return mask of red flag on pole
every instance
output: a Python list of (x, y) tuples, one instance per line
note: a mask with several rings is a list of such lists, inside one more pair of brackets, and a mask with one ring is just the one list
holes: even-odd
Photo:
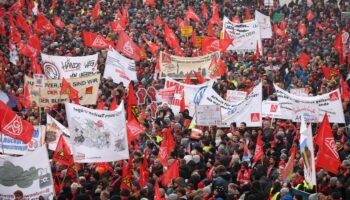
[(316, 167), (318, 168), (322, 168), (334, 174), (338, 174), (338, 169), (341, 163), (339, 157), (335, 141), (333, 135), (332, 130), (330, 126), (327, 114), (325, 113), (323, 120), (315, 138), (315, 144), (319, 145), (319, 149), (316, 160)]
[(190, 21), (190, 19), (191, 19), (196, 22), (200, 22), (201, 21), (198, 15), (196, 14), (191, 6), (188, 6), (188, 10), (185, 17), (185, 20)]
[(253, 158), (254, 162), (256, 162), (260, 160), (262, 160), (264, 154), (263, 151), (262, 141), (261, 137), (261, 133), (259, 132), (257, 139), (257, 143), (256, 144), (254, 156)]
[(12, 138), (23, 141), (26, 144), (31, 141), (34, 131), (34, 127), (27, 121), (22, 119), (4, 103), (0, 100), (0, 132)]
[(214, 56), (210, 67), (211, 69), (210, 78), (212, 79), (225, 74), (226, 72), (226, 68), (224, 64), (221, 59), (216, 60), (216, 57)]
[(77, 90), (72, 87), (70, 83), (69, 83), (63, 78), (62, 82), (62, 86), (61, 89), (60, 94), (68, 94), (70, 100), (74, 101), (77, 104), (79, 104), (79, 95)]
[(252, 18), (250, 13), (250, 9), (247, 7), (245, 10), (246, 14), (245, 12), (245, 20), (250, 20)]
[(73, 158), (71, 154), (70, 150), (62, 134), (61, 134), (59, 139), (53, 156), (53, 160), (57, 162), (61, 163), (65, 165), (70, 166), (74, 163)]
[(186, 78), (184, 82), (186, 84), (191, 84), (191, 78), (189, 73), (187, 73)]
[(160, 191), (159, 185), (157, 180), (156, 179), (155, 185), (154, 200), (162, 200), (161, 196)]
[(102, 99), (100, 102), (99, 100), (98, 106), (97, 104), (96, 110), (104, 110), (104, 103), (105, 103)]
[(350, 100), (350, 96), (347, 83), (342, 79), (344, 78), (340, 78), (341, 80), (341, 96), (343, 100), (344, 101), (348, 101)]
[(305, 25), (300, 23), (298, 26), (298, 33), (302, 36), (304, 36), (306, 33), (307, 32), (306, 27)]
[(163, 136), (161, 145), (159, 151), (158, 155), (158, 159), (159, 159), (163, 166), (167, 166), (167, 164), (168, 158), (175, 147), (175, 143), (173, 137), (169, 128), (164, 128), (162, 132), (163, 132)]
[(343, 47), (342, 36), (342, 32), (339, 32), (337, 36), (334, 44), (334, 48), (335, 48), (339, 55), (339, 64), (345, 64), (344, 56)]
[(292, 149), (291, 147), (290, 153), (291, 151), (291, 155), (288, 162), (283, 170), (282, 169), (281, 176), (283, 181), (290, 181), (291, 177), (292, 173), (293, 175), (294, 165), (295, 159), (296, 149), (294, 146)]
[(114, 110), (118, 108), (117, 99), (116, 101), (116, 97), (115, 95), (110, 105), (109, 110)]
[(121, 52), (127, 56), (128, 57), (136, 61), (140, 61), (140, 49), (131, 39), (124, 31), (121, 31), (119, 35), (119, 36), (116, 48), (119, 52)]
[(180, 48), (179, 42), (175, 34), (172, 29), (171, 30), (165, 22), (164, 24), (164, 37), (167, 43), (170, 47), (174, 49), (179, 48)]
[(61, 20), (59, 17), (55, 16), (53, 17), (54, 23), (54, 25), (59, 28), (62, 29), (65, 25)]
[(153, 0), (143, 0), (144, 5), (147, 4), (153, 7), (156, 6), (155, 1)]
[(48, 32), (52, 34), (52, 37), (53, 39), (56, 38), (56, 30), (54, 26), (51, 23), (44, 15), (40, 14), (38, 14), (38, 16), (34, 24), (34, 30), (38, 33)]
[(331, 79), (335, 77), (336, 76), (340, 75), (340, 74), (339, 70), (332, 68), (323, 66), (321, 67), (325, 78), (327, 79)]
[(315, 17), (312, 11), (310, 9), (307, 13), (306, 17), (308, 21), (310, 21), (314, 19)]
[(144, 188), (147, 184), (149, 177), (149, 171), (147, 170), (148, 166), (147, 159), (147, 155), (145, 152), (143, 161), (140, 165), (140, 173), (139, 177), (140, 175), (139, 182), (141, 187)]
[(34, 58), (34, 57), (38, 56), (41, 50), (41, 42), (38, 36), (37, 35), (33, 35), (29, 38), (28, 42), (22, 45), (20, 45), (19, 49), (19, 53), (26, 56), (30, 58)]
[(114, 43), (111, 41), (106, 39), (101, 35), (95, 34), (87, 31), (83, 31), (82, 34), (83, 39), (84, 43), (84, 45), (93, 48), (100, 49), (109, 48), (109, 46), (114, 46)]
[(28, 86), (28, 84), (26, 84), (25, 87), (23, 98), (22, 104), (25, 108), (29, 108), (27, 107), (31, 106), (30, 94)]
[(199, 72), (195, 71), (194, 72), (194, 73), (196, 77), (199, 84), (204, 83), (207, 81), (205, 79)]
[(186, 105), (185, 104), (185, 95), (183, 91), (182, 97), (180, 101), (180, 112), (184, 112), (185, 110)]
[(298, 64), (304, 69), (306, 68), (309, 63), (309, 62), (311, 59), (306, 53), (302, 53), (299, 58), (297, 62), (295, 63)]
[(135, 94), (133, 84), (133, 82), (130, 82), (129, 87), (128, 93), (127, 108), (127, 119), (128, 121), (132, 121), (134, 119), (138, 120), (137, 119), (139, 113), (139, 109), (138, 108)]
[(208, 19), (208, 11), (207, 6), (205, 2), (202, 2), (202, 15), (204, 19)]
[(118, 33), (125, 30), (126, 26), (123, 21), (119, 20), (118, 21), (114, 21), (110, 23), (111, 29), (113, 33)]
[(161, 182), (163, 186), (168, 186), (171, 181), (176, 178), (179, 177), (179, 170), (180, 166), (179, 165), (179, 161), (177, 160), (175, 160), (163, 174), (160, 178)]
[(127, 122), (126, 126), (127, 128), (128, 140), (129, 144), (134, 140), (135, 140), (138, 135), (140, 135), (140, 134), (145, 132), (145, 130), (136, 119), (134, 119), (132, 120)]
[(94, 20), (98, 19), (100, 10), (100, 2), (101, 1), (97, 0), (96, 4), (93, 10), (92, 11), (92, 17)]
[(131, 191), (131, 185), (133, 181), (132, 170), (131, 172), (132, 166), (130, 166), (132, 162), (130, 163), (131, 158), (129, 159), (129, 163), (126, 167), (126, 161), (123, 161), (122, 172), (122, 181), (120, 187), (122, 189), (127, 189), (127, 190)]
[(161, 26), (162, 26), (164, 22), (163, 21), (159, 15), (157, 15), (155, 21), (156, 25)]

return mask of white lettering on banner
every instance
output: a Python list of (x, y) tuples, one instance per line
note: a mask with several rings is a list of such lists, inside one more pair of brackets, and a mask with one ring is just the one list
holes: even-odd
[(98, 73), (97, 62), (98, 54), (91, 55), (87, 56), (73, 57), (60, 56), (56, 56), (41, 54), (44, 72), (45, 76), (49, 79), (78, 78), (90, 76)]
[(318, 122), (322, 122), (325, 112), (329, 117), (329, 121), (332, 123), (345, 123), (345, 121), (340, 95), (339, 89), (322, 95), (305, 97), (303, 96), (299, 96), (291, 94), (275, 85), (274, 85), (279, 102), (281, 106), (281, 113), (284, 114), (277, 118), (281, 119), (292, 120), (293, 118), (293, 111), (295, 103), (302, 103), (311, 107), (314, 105), (318, 107)]
[(106, 64), (103, 77), (106, 78), (112, 78), (114, 83), (118, 83), (123, 82), (123, 86), (129, 85), (130, 81), (132, 80), (137, 81), (136, 69), (135, 65), (135, 61), (127, 58), (122, 55), (113, 49), (110, 49), (107, 54)]
[(117, 109), (113, 111), (97, 110), (87, 108), (74, 104), (66, 103), (65, 105), (67, 113), (67, 119), (69, 127), (70, 139), (73, 149), (73, 154), (75, 162), (82, 163), (105, 162), (111, 162), (125, 159), (129, 159), (129, 154), (127, 138), (124, 104), (120, 104)]
[(218, 60), (220, 56), (220, 52), (217, 52), (209, 54), (203, 56), (193, 57), (181, 57), (168, 54), (164, 52), (161, 52), (160, 55), (159, 59), (160, 69), (160, 78), (165, 78), (167, 77), (177, 79), (185, 79), (187, 74), (188, 74), (192, 77), (196, 77), (194, 73), (195, 71), (200, 73), (203, 77), (205, 77), (209, 78), (210, 74), (210, 70), (209, 69), (213, 56), (216, 56)]
[(227, 17), (224, 17), (223, 22), (223, 31), (225, 31), (228, 33), (229, 37), (233, 39), (233, 44), (228, 47), (227, 50), (230, 50), (239, 53), (251, 52), (255, 52), (256, 51), (257, 43), (258, 41), (259, 51), (261, 55), (263, 53), (262, 49), (262, 45), (260, 31), (260, 27), (258, 22), (257, 21), (253, 21), (245, 23), (234, 23), (230, 21)]
[[(14, 192), (18, 190), (22, 191), (24, 195), (24, 199), (37, 199), (41, 196), (48, 200), (52, 200), (54, 197), (54, 192), (52, 174), (47, 151), (45, 146), (39, 148), (32, 152), (20, 157), (6, 157), (6, 159), (0, 159), (0, 171), (3, 173), (0, 177), (0, 199), (6, 199), (9, 197), (13, 197)], [(10, 200), (15, 198), (9, 198)]]
[(244, 100), (236, 103), (229, 102), (225, 100), (214, 91), (212, 87), (213, 87), (214, 82), (213, 80), (209, 82), (208, 87), (205, 91), (199, 105), (219, 105), (221, 109), (222, 121), (217, 125), (220, 127), (229, 127), (231, 123), (235, 122), (238, 123), (245, 122), (248, 127), (257, 127), (261, 126), (262, 94), (262, 84), (257, 85)]
[(165, 82), (165, 86), (164, 89), (168, 88), (175, 87), (175, 91), (172, 99), (170, 103), (170, 107), (171, 107), (174, 113), (178, 113), (180, 109), (180, 102), (184, 93), (185, 97), (185, 103), (187, 110), (188, 108), (191, 116), (195, 113), (194, 107), (195, 105), (199, 105), (200, 102), (204, 93), (207, 88), (208, 84), (208, 82), (202, 84), (196, 85), (191, 85), (182, 83), (174, 80), (168, 77), (167, 77)]

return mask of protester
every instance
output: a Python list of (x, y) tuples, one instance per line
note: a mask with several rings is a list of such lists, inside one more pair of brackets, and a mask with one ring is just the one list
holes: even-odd
[[(271, 18), (273, 30), (272, 38), (262, 40), (262, 52), (248, 52), (244, 54), (231, 51), (224, 51), (220, 57), (225, 67), (225, 73), (218, 76), (213, 88), (220, 97), (226, 98), (229, 90), (245, 91), (249, 94), (258, 83), (262, 82), (263, 100), (278, 101), (278, 95), (274, 84), (288, 91), (305, 87), (304, 95), (313, 96), (325, 94), (342, 87), (342, 103), (346, 124), (332, 123), (332, 136), (338, 152), (340, 165), (337, 173), (324, 169), (317, 169), (317, 179), (315, 187), (306, 181), (305, 154), (299, 150), (300, 124), (287, 120), (264, 117), (262, 127), (256, 128), (248, 127), (246, 122), (234, 123), (228, 128), (201, 126), (195, 128), (204, 133), (195, 139), (190, 128), (193, 115), (188, 108), (176, 113), (167, 103), (148, 107), (152, 100), (148, 98), (144, 105), (139, 107), (139, 123), (146, 130), (131, 142), (129, 150), (132, 165), (130, 186), (124, 187), (125, 179), (122, 162), (79, 164), (76, 170), (57, 162), (52, 162), (52, 171), (57, 199), (121, 199), (126, 200), (143, 199), (168, 200), (191, 199), (211, 200), (262, 199), (280, 200), (300, 199), (303, 193), (311, 193), (309, 198), (350, 199), (350, 142), (348, 133), (350, 118), (349, 96), (345, 95), (341, 81), (345, 79), (346, 93), (349, 82), (350, 49), (349, 40), (350, 21), (349, 14), (350, 4), (346, 1), (301, 0), (297, 1), (272, 1), (269, 7), (262, 1), (218, 1), (148, 0), (143, 1), (121, 0), (81, 1), (71, 0), (33, 1), (11, 0), (1, 3), (0, 22), (0, 51), (2, 66), (0, 74), (1, 90), (13, 99), (12, 110), (33, 125), (46, 125), (46, 116), (50, 115), (61, 124), (68, 126), (65, 107), (61, 103), (46, 107), (39, 107), (35, 101), (25, 102), (25, 77), (42, 72), (40, 52), (51, 55), (70, 56), (85, 56), (99, 53), (97, 68), (103, 74), (106, 65), (107, 49), (112, 42), (115, 47), (121, 36), (121, 31), (115, 31), (110, 22), (117, 21), (124, 26), (125, 34), (143, 51), (131, 59), (136, 60), (137, 80), (133, 81), (134, 90), (153, 87), (158, 91), (164, 87), (164, 79), (160, 78), (158, 66), (159, 51), (178, 56), (195, 57), (203, 54), (203, 48), (194, 44), (195, 36), (209, 36), (220, 38), (221, 25), (211, 23), (217, 9), (220, 21), (226, 16), (233, 21), (245, 22), (255, 18), (255, 9)], [(101, 109), (109, 109), (114, 101), (119, 105), (123, 101), (126, 105), (130, 98), (128, 86), (122, 82), (116, 83), (110, 78), (100, 78), (97, 103), (87, 107), (98, 108), (101, 101)], [(98, 44), (87, 45), (83, 37), (83, 31), (94, 33), (103, 38)], [(22, 52), (35, 35), (39, 37), (39, 43), (35, 40), (36, 55), (31, 57)], [(345, 50), (343, 58), (334, 44), (339, 33), (345, 33), (342, 42)], [(193, 27), (193, 37), (181, 37), (181, 22)], [(169, 34), (163, 34), (167, 26), (173, 31), (179, 46), (168, 41)], [(172, 147), (165, 162), (159, 156), (163, 146)], [(175, 163), (178, 167), (171, 175), (180, 175), (164, 182), (164, 177)], [(51, 24), (40, 28), (37, 23), (39, 16), (45, 16)], [(260, 134), (263, 154), (257, 161), (253, 158), (259, 144)], [(169, 130), (175, 145), (162, 145)], [(199, 17), (199, 22), (193, 16), (186, 20), (189, 5)], [(303, 53), (311, 58), (304, 67), (304, 61), (298, 61)], [(314, 136), (322, 125), (314, 123), (311, 130)], [(16, 190), (14, 199), (22, 199), (26, 194)], [(193, 85), (201, 83), (201, 79), (193, 77), (190, 81)], [(315, 152), (322, 150), (315, 140)], [(94, 48), (90, 46), (106, 44), (104, 48)], [(148, 172), (148, 177), (141, 173), (141, 168)], [(118, 51), (130, 58), (125, 51)], [(324, 72), (326, 66), (331, 72)]]

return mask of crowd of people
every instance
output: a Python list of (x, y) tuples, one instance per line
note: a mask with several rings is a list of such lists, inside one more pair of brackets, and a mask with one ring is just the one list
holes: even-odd
[[(292, 177), (288, 180), (282, 180), (280, 172), (286, 165), (293, 149), (298, 148), (299, 124), (284, 120), (274, 120), (264, 119), (262, 128), (248, 128), (245, 123), (232, 124), (230, 128), (208, 127), (197, 127), (205, 133), (197, 140), (190, 138), (190, 131), (185, 123), (186, 119), (192, 119), (188, 112), (174, 113), (167, 104), (158, 105), (156, 119), (152, 118), (150, 110), (146, 110), (146, 115), (140, 123), (145, 127), (147, 134), (140, 135), (130, 148), (130, 157), (134, 165), (131, 189), (120, 189), (122, 171), (121, 162), (108, 163), (112, 170), (102, 170), (94, 163), (80, 165), (77, 175), (67, 174), (67, 167), (59, 163), (52, 162), (52, 171), (56, 185), (57, 199), (97, 199), (154, 200), (155, 186), (159, 181), (161, 199), (178, 200), (233, 200), (238, 199), (247, 200), (266, 199), (277, 200), (302, 199), (301, 195), (295, 192), (293, 188), (310, 193), (309, 199), (350, 199), (350, 140), (347, 127), (350, 123), (350, 105), (348, 101), (342, 101), (346, 124), (332, 124), (332, 129), (342, 164), (337, 175), (321, 169), (317, 174), (317, 185), (312, 187), (305, 183), (302, 158), (298, 149), (295, 157), (295, 163)], [(295, 88), (307, 88), (311, 96), (323, 94), (340, 87), (340, 79), (347, 80), (350, 63), (339, 64), (339, 55), (333, 45), (338, 32), (350, 32), (350, 19), (341, 14), (349, 10), (350, 5), (348, 1), (298, 0), (282, 6), (276, 1), (270, 6), (264, 6), (264, 1), (217, 0), (221, 20), (225, 15), (229, 18), (239, 17), (242, 23), (249, 9), (253, 19), (255, 9), (271, 18), (276, 14), (283, 14), (286, 28), (285, 38), (273, 33), (272, 39), (263, 39), (263, 51), (258, 59), (254, 58), (254, 52), (240, 54), (230, 51), (224, 52), (221, 56), (228, 72), (218, 79), (214, 90), (224, 98), (228, 89), (247, 91), (262, 80), (263, 86), (263, 99), (276, 100), (273, 84), (277, 83), (280, 87), (288, 91)], [(97, 20), (92, 19), (91, 12), (97, 2), (90, 0), (65, 0), (49, 1), (37, 0), (35, 4), (40, 12), (51, 20), (58, 15), (65, 25), (62, 29), (57, 29), (57, 35), (54, 39), (48, 34), (40, 34), (41, 48), (42, 52), (49, 55), (80, 56), (99, 53), (98, 68), (100, 72), (104, 71), (107, 49), (95, 49), (83, 46), (82, 31), (90, 31), (116, 42), (118, 38), (118, 33), (112, 33), (109, 23), (117, 18), (117, 11), (128, 6), (128, 23), (125, 31), (137, 45), (146, 49), (147, 58), (136, 63), (137, 73), (136, 90), (141, 85), (146, 88), (153, 86), (160, 90), (164, 85), (164, 80), (159, 79), (154, 75), (158, 57), (151, 52), (142, 37), (143, 33), (153, 42), (160, 46), (160, 50), (175, 55), (175, 50), (169, 47), (164, 38), (164, 26), (154, 23), (157, 15), (173, 30), (180, 41), (180, 46), (186, 57), (202, 55), (201, 48), (196, 48), (188, 38), (181, 36), (176, 21), (178, 17), (184, 19), (187, 7), (191, 6), (201, 19), (201, 23), (189, 21), (197, 36), (208, 36), (207, 24), (212, 14), (212, 1), (184, 0), (155, 0), (155, 6), (148, 5), (139, 0), (100, 0), (101, 11)], [(21, 99), (24, 91), (24, 75), (33, 73), (30, 59), (20, 54), (16, 63), (10, 61), (9, 28), (9, 19), (6, 13), (18, 1), (8, 0), (1, 6), (1, 18), (6, 30), (5, 36), (0, 36), (1, 44), (0, 48), (6, 74), (2, 91)], [(166, 170), (157, 158), (160, 143), (156, 136), (162, 136), (163, 128), (170, 128), (176, 145), (168, 161), (169, 165), (177, 159), (180, 164), (179, 169), (180, 177), (174, 179), (170, 185), (162, 185), (159, 178)], [(47, 113), (66, 126), (64, 103), (41, 109), (34, 103), (29, 108), (15, 107), (15, 111), (34, 125), (45, 124)], [(127, 86), (101, 77), (98, 102), (104, 101), (107, 109), (115, 96), (119, 102), (127, 102)], [(258, 132), (262, 135), (264, 158), (256, 163), (243, 159), (244, 145), (249, 139), (249, 150), (254, 153)], [(142, 188), (139, 183), (139, 166), (146, 153), (150, 153), (147, 160), (150, 174), (147, 185)], [(320, 67), (325, 66), (339, 70), (341, 75), (326, 79)], [(34, 24), (35, 14), (24, 5), (22, 13), (29, 24)], [(311, 60), (305, 69), (296, 63), (302, 52), (310, 56)], [(205, 19), (201, 14), (203, 3), (208, 6), (209, 19)], [(308, 32), (303, 36), (298, 31), (298, 23), (304, 23)], [(220, 38), (221, 27), (215, 26), (215, 37)], [(305, 16), (310, 9), (315, 16), (311, 21)], [(23, 31), (19, 29), (24, 43), (28, 39)], [(313, 124), (313, 133), (317, 132), (318, 124)], [(32, 1), (20, 1), (27, 5)], [(52, 10), (52, 2), (58, 3)], [(350, 42), (346, 37), (347, 50)]]

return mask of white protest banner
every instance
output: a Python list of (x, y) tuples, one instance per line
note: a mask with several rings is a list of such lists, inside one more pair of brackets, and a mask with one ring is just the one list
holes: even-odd
[(129, 159), (129, 153), (126, 128), (126, 123), (124, 107), (123, 103), (120, 104), (116, 110), (112, 111), (90, 109), (76, 104), (67, 103), (65, 104), (70, 135), (70, 139), (72, 144), (74, 161), (78, 163), (110, 162), (120, 160)]
[(41, 56), (44, 73), (48, 79), (58, 79), (79, 78), (93, 75), (98, 73), (98, 65), (97, 67), (98, 54), (91, 55), (87, 56), (69, 57), (65, 56), (56, 56), (44, 54), (42, 52)]
[(199, 105), (219, 105), (221, 108), (222, 121), (216, 126), (223, 127), (230, 127), (230, 124), (234, 122), (238, 124), (242, 122), (246, 123), (248, 127), (257, 127), (261, 126), (262, 120), (261, 121), (262, 99), (262, 84), (260, 83), (250, 92), (244, 100), (236, 103), (232, 103), (225, 100), (219, 95), (215, 91), (212, 87), (214, 83), (213, 79), (208, 85), (208, 87), (204, 93), (201, 101)]
[(70, 136), (68, 129), (48, 114), (47, 113), (46, 123), (47, 121), (46, 128), (46, 141), (48, 145), (48, 149), (55, 151), (57, 146), (57, 144), (61, 134), (63, 134), (63, 137), (65, 137), (65, 140), (69, 147), (72, 153), (72, 146), (70, 142), (69, 136)]
[(137, 81), (137, 79), (135, 61), (127, 58), (119, 53), (113, 49), (111, 49), (107, 52), (107, 56), (104, 73), (103, 77), (106, 78), (112, 78), (114, 83), (118, 83), (122, 82), (124, 86), (128, 86), (131, 80)]
[[(268, 6), (267, 7), (269, 6), (272, 7), (274, 2), (274, 0), (264, 0), (264, 6)], [(255, 14), (255, 16), (256, 16), (256, 15)]]
[(317, 96), (310, 96), (306, 97), (294, 95), (287, 92), (276, 85), (274, 85), (278, 99), (281, 105), (281, 112), (284, 114), (278, 119), (282, 119), (293, 120), (293, 109), (294, 102), (300, 102), (309, 105), (309, 107), (313, 107), (315, 104), (318, 108), (318, 122), (322, 122), (323, 117), (326, 112), (329, 117), (329, 121), (332, 123), (345, 123), (345, 121), (339, 89), (332, 91), (332, 92)]
[(185, 84), (174, 80), (168, 77), (167, 76), (165, 83), (165, 87), (163, 88), (170, 88), (175, 86), (175, 91), (171, 101), (169, 104), (175, 114), (179, 112), (180, 110), (180, 103), (182, 98), (183, 92), (185, 96), (185, 101), (186, 109), (189, 109), (189, 112), (191, 116), (194, 114), (195, 105), (199, 105), (199, 104), (204, 93), (207, 88), (208, 84), (208, 82), (197, 85), (195, 85)]
[(221, 122), (222, 118), (221, 117), (221, 110), (220, 106), (216, 105), (197, 105), (195, 111), (196, 109), (196, 125), (205, 126), (217, 125), (217, 124)]
[(290, 93), (298, 96), (309, 96), (309, 89), (307, 88), (293, 88), (295, 89), (290, 89)]
[(310, 123), (318, 123), (318, 114), (319, 116), (318, 109), (318, 105), (314, 104), (310, 104), (299, 102), (293, 102), (293, 116), (292, 121), (295, 122), (301, 122), (301, 118), (303, 115), (305, 122)]
[[(272, 30), (270, 17), (263, 14), (256, 10), (255, 11), (255, 20), (259, 23), (261, 38), (264, 39), (268, 39), (272, 37)], [(268, 0), (272, 2), (274, 1), (272, 0)], [(266, 3), (266, 0), (265, 1)]]
[(244, 91), (228, 90), (227, 91), (226, 100), (230, 102), (235, 102), (233, 103), (241, 101), (247, 96), (247, 93)]
[(262, 117), (279, 118), (281, 115), (281, 110), (280, 103), (277, 101), (263, 101), (262, 104)]
[(191, 77), (195, 77), (194, 71), (198, 72), (204, 77), (209, 77), (210, 73), (209, 69), (213, 56), (216, 56), (218, 60), (220, 56), (220, 53), (218, 52), (213, 53), (202, 56), (194, 57), (181, 57), (168, 54), (164, 52), (161, 52), (160, 55), (159, 59), (160, 69), (160, 78), (164, 78), (168, 77), (176, 79), (185, 79), (187, 74), (188, 73)]
[(288, 6), (293, 0), (279, 0), (279, 2), (280, 6), (284, 6), (284, 5)]
[(169, 104), (170, 104), (175, 94), (175, 92), (176, 86), (171, 86), (173, 87), (170, 87), (158, 90), (158, 94), (161, 99), (161, 102), (165, 102)]
[(34, 126), (34, 131), (33, 136), (30, 142), (26, 144), (19, 140), (14, 139), (3, 134), (2, 139), (0, 145), (0, 152), (5, 154), (14, 155), (24, 155), (28, 153), (29, 152), (31, 152), (40, 147), (45, 143), (45, 126)]
[[(39, 88), (34, 86), (34, 80), (26, 75), (25, 80), (25, 84), (27, 84), (30, 92), (30, 97), (31, 101), (35, 101), (38, 106), (42, 107), (51, 106), (55, 104), (60, 103), (69, 102), (69, 98), (68, 94), (60, 94), (62, 82), (62, 80), (47, 79), (45, 83), (45, 88)], [(98, 74), (88, 77), (78, 78), (66, 79), (67, 83), (68, 81), (74, 89), (78, 90), (79, 94), (80, 102), (81, 105), (95, 105), (97, 100), (100, 80), (100, 74)]]
[(250, 22), (244, 23), (234, 23), (230, 21), (227, 17), (224, 17), (223, 22), (223, 31), (225, 31), (228, 33), (229, 37), (233, 39), (233, 44), (228, 47), (227, 50), (231, 50), (238, 53), (255, 52), (256, 52), (257, 43), (258, 43), (260, 55), (261, 54), (263, 53), (262, 46), (260, 31), (259, 24), (256, 20)]
[(32, 152), (20, 157), (5, 157), (5, 159), (0, 159), (0, 200), (11, 200), (15, 199), (14, 194), (15, 191), (20, 190), (22, 191), (24, 195), (23, 199), (28, 200), (34, 200), (39, 199), (39, 196), (43, 196), (45, 200), (52, 200), (54, 196), (54, 190), (51, 169), (46, 148), (44, 146), (39, 148)]

